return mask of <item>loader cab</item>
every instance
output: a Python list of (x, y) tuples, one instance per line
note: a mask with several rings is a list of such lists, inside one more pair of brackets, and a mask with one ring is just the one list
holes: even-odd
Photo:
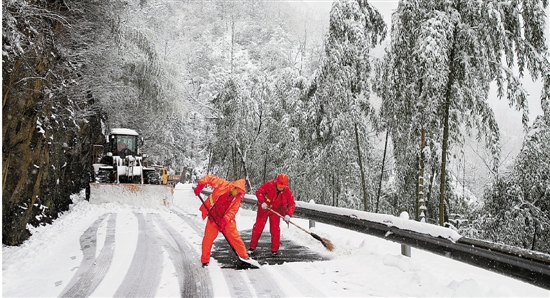
[(115, 135), (114, 137), (113, 135), (113, 145), (115, 145), (115, 149), (113, 151), (115, 154), (120, 155), (120, 153), (126, 149), (134, 153), (137, 151), (136, 140), (136, 136), (119, 135)]
[(134, 156), (139, 155), (139, 135), (134, 130), (128, 129), (113, 129), (109, 137), (109, 144), (110, 150), (115, 156), (119, 156), (122, 158), (129, 155), (133, 155)]

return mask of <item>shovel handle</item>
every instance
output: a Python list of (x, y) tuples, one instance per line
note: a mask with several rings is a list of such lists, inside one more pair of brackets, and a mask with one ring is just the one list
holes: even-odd
[[(212, 216), (211, 215), (210, 208), (208, 208), (204, 200), (200, 194), (196, 196), (201, 200), (201, 202), (202, 204), (207, 211), (207, 215), (208, 213), (210, 220), (211, 218), (219, 229), (219, 225), (215, 218)], [(222, 231), (221, 231), (222, 233), (224, 232)]]

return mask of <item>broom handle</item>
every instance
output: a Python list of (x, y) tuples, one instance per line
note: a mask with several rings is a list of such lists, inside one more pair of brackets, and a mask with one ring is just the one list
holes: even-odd
[[(290, 223), (307, 233), (311, 235), (311, 232), (308, 231), (294, 223), (295, 222), (289, 221)], [(285, 218), (279, 213), (270, 208), (268, 208), (268, 210), (274, 213), (283, 219)]]

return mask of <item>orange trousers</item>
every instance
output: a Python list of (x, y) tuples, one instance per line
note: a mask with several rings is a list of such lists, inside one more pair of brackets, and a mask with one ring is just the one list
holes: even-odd
[[(249, 247), (252, 249), (256, 249), (257, 245), (265, 226), (268, 219), (270, 223), (271, 245), (271, 252), (278, 252), (280, 245), (280, 217), (276, 214), (263, 209), (258, 207), (256, 221), (253, 226), (252, 231), (250, 245)], [(280, 210), (276, 212), (282, 213)]]
[[(229, 243), (240, 257), (245, 259), (249, 258), (245, 245), (237, 229), (235, 220), (230, 220), (227, 224), (223, 231)], [(211, 250), (213, 245), (214, 240), (217, 238), (219, 231), (218, 227), (215, 222), (210, 219), (208, 219), (206, 224), (205, 231), (202, 242), (202, 248), (201, 263), (210, 263)]]

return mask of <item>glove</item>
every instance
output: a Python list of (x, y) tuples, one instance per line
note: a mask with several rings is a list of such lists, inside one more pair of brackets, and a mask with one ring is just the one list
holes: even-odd
[(205, 184), (197, 184), (197, 185), (194, 190), (195, 195), (198, 196), (199, 196), (202, 190), (205, 186)]
[(285, 215), (284, 220), (287, 224), (290, 222), (290, 216), (289, 215)]
[(223, 218), (218, 221), (218, 225), (219, 231), (223, 231), (225, 228), (228, 222), (225, 218)]
[(261, 204), (261, 208), (265, 210), (266, 210), (270, 207), (264, 202)]

